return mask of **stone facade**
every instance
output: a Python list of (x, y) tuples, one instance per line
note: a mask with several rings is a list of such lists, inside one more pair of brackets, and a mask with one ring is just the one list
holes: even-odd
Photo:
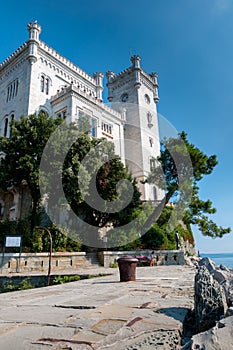
[[(120, 156), (123, 163), (126, 163), (132, 174), (138, 181), (143, 200), (160, 200), (164, 194), (157, 188), (148, 184), (142, 185), (140, 180), (144, 180), (154, 165), (154, 160), (159, 154), (160, 147), (156, 104), (158, 100), (158, 85), (156, 73), (147, 74), (140, 66), (140, 56), (132, 56), (131, 61), (132, 65), (118, 74), (108, 71), (107, 75), (108, 99), (111, 103), (111, 107), (103, 102), (102, 98), (103, 86), (103, 74), (99, 72), (90, 75), (64, 57), (40, 39), (41, 27), (36, 21), (28, 24), (29, 39), (0, 64), (0, 134), (9, 137), (10, 133), (10, 123), (12, 119), (18, 119), (22, 115), (28, 115), (42, 111), (54, 116), (61, 116), (69, 122), (74, 121), (82, 116), (88, 117), (91, 125), (90, 135), (97, 137), (104, 137), (108, 140), (114, 142), (116, 154)], [(13, 215), (16, 219), (23, 216), (20, 210), (21, 206), (13, 205), (17, 207)], [(5, 194), (0, 194), (0, 204), (4, 199)]]

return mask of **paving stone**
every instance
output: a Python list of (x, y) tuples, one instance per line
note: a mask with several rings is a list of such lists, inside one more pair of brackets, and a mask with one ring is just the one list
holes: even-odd
[(193, 307), (194, 283), (195, 268), (184, 266), (160, 266), (155, 268), (147, 267), (137, 268), (137, 280), (133, 282), (120, 282), (118, 269), (107, 269), (112, 275), (43, 288), (0, 294), (0, 349), (9, 350), (44, 350), (48, 349), (57, 350), (88, 350), (92, 349), (99, 350), (105, 349), (118, 350), (143, 349), (155, 348), (159, 350), (176, 350), (170, 344), (174, 346), (179, 342), (184, 318), (189, 308)]

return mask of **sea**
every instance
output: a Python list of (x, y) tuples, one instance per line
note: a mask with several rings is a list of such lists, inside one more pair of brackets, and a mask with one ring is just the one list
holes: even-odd
[(232, 268), (233, 270), (233, 253), (215, 253), (217, 254), (209, 253), (202, 253), (200, 254), (201, 258), (205, 257), (209, 257), (217, 266), (221, 265), (221, 264), (229, 268)]

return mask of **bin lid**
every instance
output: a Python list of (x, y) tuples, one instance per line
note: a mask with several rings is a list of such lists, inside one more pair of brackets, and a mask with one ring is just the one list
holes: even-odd
[(138, 262), (138, 259), (133, 257), (129, 255), (125, 255), (117, 259), (117, 262)]

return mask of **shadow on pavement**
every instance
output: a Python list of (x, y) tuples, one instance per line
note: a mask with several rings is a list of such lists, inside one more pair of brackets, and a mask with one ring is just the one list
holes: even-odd
[(181, 307), (170, 307), (166, 308), (162, 308), (155, 311), (155, 312), (160, 313), (166, 314), (165, 315), (173, 318), (183, 323), (186, 316), (189, 310), (189, 308)]

